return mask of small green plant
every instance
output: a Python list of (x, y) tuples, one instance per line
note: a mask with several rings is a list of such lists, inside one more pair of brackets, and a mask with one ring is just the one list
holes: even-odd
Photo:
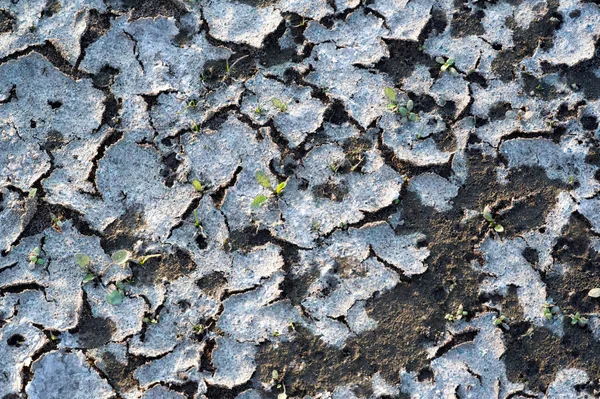
[(118, 250), (111, 255), (111, 260), (112, 258), (113, 263), (120, 265), (125, 265), (130, 259), (131, 261), (132, 254), (130, 251), (126, 250)]
[(288, 104), (282, 101), (278, 98), (273, 98), (272, 101), (273, 106), (279, 109), (281, 113), (282, 112), (286, 112), (288, 105)]
[(115, 285), (115, 289), (107, 294), (106, 297), (106, 301), (110, 304), (114, 306), (116, 306), (121, 305), (124, 299), (125, 295), (124, 293), (125, 287), (124, 283), (120, 282), (116, 282)]
[(145, 323), (148, 324), (157, 324), (158, 322), (159, 321), (155, 318), (151, 318), (145, 317), (141, 320)]
[(448, 313), (445, 315), (445, 319), (452, 322), (460, 320), (464, 317), (468, 315), (468, 312), (463, 309), (463, 305), (461, 303), (456, 310), (455, 314)]
[(192, 181), (192, 185), (197, 192), (202, 192), (203, 190), (202, 184), (201, 184), (199, 180), (195, 179)]
[(560, 309), (554, 302), (552, 298), (548, 298), (547, 302), (543, 305), (543, 313), (545, 317), (549, 320), (551, 320), (558, 316), (560, 313)]
[(185, 109), (187, 110), (190, 109), (196, 109), (198, 107), (198, 103), (194, 100), (193, 99), (187, 102)]
[(237, 59), (230, 65), (229, 63), (229, 59), (226, 60), (225, 69), (225, 74), (223, 77), (223, 81), (225, 81), (230, 75), (233, 70), (234, 66), (240, 61), (248, 57), (248, 55), (245, 55)]
[(507, 319), (504, 315), (500, 314), (500, 315), (494, 318), (493, 323), (496, 327), (497, 326), (501, 327), (508, 331), (510, 328), (508, 324), (507, 323)]
[(284, 391), (280, 393), (279, 393), (277, 397), (277, 399), (287, 399), (286, 389), (283, 380), (285, 373), (280, 374), (277, 370), (273, 370), (271, 375), (272, 379), (271, 382), (276, 385), (277, 389), (281, 389)]
[(255, 109), (255, 113), (257, 114), (261, 114), (262, 113), (262, 109), (260, 105), (260, 104), (257, 103), (257, 105)]
[(34, 264), (42, 265), (46, 262), (41, 257), (41, 249), (38, 247), (36, 247), (28, 254), (27, 259), (31, 265), (36, 265)]
[(118, 250), (111, 255), (111, 258), (114, 263), (122, 266), (126, 264), (130, 261), (143, 265), (151, 258), (157, 258), (162, 256), (162, 254), (156, 254), (144, 255), (137, 258), (134, 258), (132, 253), (127, 250)]
[(148, 255), (142, 256), (136, 261), (141, 265), (144, 265), (149, 259), (154, 258), (159, 258), (163, 255), (159, 254), (152, 254)]
[(569, 316), (571, 319), (571, 325), (577, 325), (577, 323), (580, 327), (584, 327), (588, 324), (589, 320), (578, 312), (574, 313), (576, 314), (570, 314)]
[(200, 130), (200, 125), (194, 121), (192, 121), (191, 125), (192, 131), (197, 132), (197, 134)]
[(484, 218), (489, 224), (489, 226), (499, 233), (504, 232), (504, 229), (502, 225), (496, 222), (491, 212), (491, 208), (488, 206), (486, 206), (483, 211), (482, 214)]
[(270, 190), (272, 192), (269, 196), (262, 194), (257, 195), (254, 199), (251, 204), (251, 208), (255, 209), (258, 208), (266, 202), (273, 196), (277, 196), (281, 194), (285, 188), (287, 184), (287, 180), (278, 184), (276, 187), (273, 187), (268, 177), (264, 172), (259, 170), (255, 174), (256, 179), (261, 186)]
[(28, 196), (29, 199), (34, 199), (36, 197), (37, 193), (37, 188), (33, 188), (29, 191)]
[(456, 75), (457, 73), (456, 69), (453, 66), (455, 62), (455, 58), (449, 58), (445, 60), (443, 57), (436, 57), (436, 59), (435, 59), (437, 63), (441, 64), (440, 71), (443, 73), (447, 71), (449, 71), (452, 75)]
[(199, 234), (205, 239), (207, 238), (206, 234), (204, 232), (203, 227), (197, 213), (197, 209), (193, 211), (194, 219), (194, 226), (199, 230)]
[(83, 271), (87, 272), (83, 280), (84, 285), (85, 284), (95, 279), (97, 277), (90, 271), (89, 267), (91, 260), (89, 256), (87, 254), (83, 253), (78, 253), (74, 255), (74, 257), (76, 262)]
[(412, 111), (414, 107), (414, 103), (412, 100), (408, 100), (405, 106), (400, 106), (395, 91), (389, 87), (385, 87), (385, 94), (390, 101), (391, 102), (387, 105), (387, 109), (395, 113), (399, 113), (403, 117), (403, 121), (409, 120), (415, 122), (419, 119), (418, 115)]

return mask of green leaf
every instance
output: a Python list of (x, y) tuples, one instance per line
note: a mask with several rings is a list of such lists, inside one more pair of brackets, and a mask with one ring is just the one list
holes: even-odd
[(278, 195), (284, 190), (287, 184), (287, 182), (286, 181), (279, 183), (275, 190)]
[(282, 112), (286, 112), (285, 111), (287, 108), (287, 104), (283, 103), (280, 99), (276, 98), (273, 98), (272, 101), (273, 105), (277, 108)]
[(493, 222), (494, 219), (491, 212), (491, 208), (488, 206), (486, 206), (483, 211), (483, 213), (482, 213), (485, 220), (489, 222)]
[(260, 194), (261, 195), (256, 196), (254, 200), (253, 200), (251, 204), (251, 208), (255, 209), (259, 208), (262, 204), (266, 202), (268, 199), (269, 198), (264, 195)]
[(28, 194), (28, 198), (30, 198), (31, 199), (36, 197), (37, 192), (37, 188), (33, 188), (33, 190), (32, 188)]
[(130, 260), (131, 256), (131, 252), (126, 250), (120, 250), (115, 252), (111, 255), (111, 257), (112, 261), (117, 264), (121, 265), (125, 264)]
[(279, 378), (279, 374), (277, 370), (273, 370), (272, 373), (272, 378), (273, 380), (277, 380)]
[(414, 107), (414, 103), (413, 100), (408, 100), (406, 107), (408, 111), (412, 111), (413, 107)]
[(395, 104), (388, 104), (387, 107), (387, 109), (392, 111), (396, 111), (397, 107), (397, 105)]
[(385, 90), (385, 94), (387, 98), (391, 101), (395, 102), (396, 100), (396, 94), (394, 90), (390, 87), (386, 87)]
[(497, 223), (494, 227), (494, 230), (499, 233), (500, 233), (504, 232), (504, 229), (502, 225), (498, 224)]
[(41, 251), (42, 250), (38, 247), (35, 247), (32, 251), (31, 253), (36, 256), (40, 255)]
[(116, 289), (106, 295), (106, 299), (108, 303), (114, 306), (118, 306), (118, 305), (122, 304), (124, 296), (119, 290)]
[(256, 179), (261, 186), (268, 189), (272, 189), (271, 183), (268, 177), (264, 172), (260, 170), (256, 172)]
[(594, 298), (599, 298), (600, 296), (600, 288), (593, 288), (588, 292), (588, 296)]
[(411, 112), (408, 117), (411, 121), (415, 122), (419, 119), (417, 114)]
[(36, 262), (37, 264), (42, 265), (45, 263), (44, 259), (38, 258)]
[(435, 61), (440, 64), (442, 64), (442, 65), (446, 63), (446, 62), (443, 57), (439, 57), (439, 56), (435, 58)]
[(454, 58), (450, 58), (446, 61), (445, 65), (449, 66), (448, 67), (453, 65), (455, 61), (455, 59)]
[(202, 192), (203, 188), (201, 183), (197, 180), (195, 178), (192, 182), (192, 184), (194, 188), (197, 192)]
[(84, 277), (83, 282), (85, 284), (91, 281), (95, 278), (95, 275), (91, 273), (89, 273)]
[(407, 116), (409, 112), (405, 107), (400, 107), (398, 110), (399, 113), (403, 116)]
[(445, 72), (448, 68), (449, 67), (445, 64), (441, 66), (440, 69), (442, 72)]
[(74, 256), (77, 263), (81, 268), (87, 268), (87, 267), (90, 263), (90, 257), (87, 255), (83, 253), (78, 253), (74, 255)]

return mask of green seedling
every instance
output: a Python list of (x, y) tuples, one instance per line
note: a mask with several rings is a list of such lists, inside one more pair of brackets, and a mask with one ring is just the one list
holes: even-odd
[(287, 399), (286, 389), (283, 380), (285, 373), (280, 374), (277, 370), (273, 370), (272, 373), (272, 378), (271, 383), (276, 384), (277, 389), (281, 389), (284, 391), (280, 393), (279, 393), (277, 397), (277, 399)]
[(192, 121), (192, 126), (191, 124), (192, 131), (197, 132), (201, 131), (200, 130), (200, 125), (194, 121)]
[(414, 103), (412, 100), (408, 100), (405, 106), (400, 106), (395, 91), (389, 87), (385, 87), (385, 93), (386, 97), (391, 101), (387, 106), (387, 109), (395, 113), (399, 113), (402, 117), (404, 122), (408, 120), (415, 122), (419, 120), (418, 114), (412, 112), (414, 107)]
[(445, 315), (445, 319), (452, 322), (460, 320), (464, 317), (468, 315), (468, 312), (463, 309), (463, 305), (461, 303), (454, 314), (449, 313)]
[(319, 221), (315, 220), (313, 220), (312, 225), (312, 230), (318, 233), (320, 232), (321, 228), (321, 223)]
[(545, 304), (543, 306), (543, 313), (545, 317), (549, 320), (551, 320), (558, 316), (560, 313), (560, 309), (554, 302), (552, 298), (549, 298)]
[(496, 232), (500, 233), (504, 232), (504, 229), (502, 225), (496, 222), (491, 212), (491, 208), (488, 206), (486, 206), (483, 211), (482, 214), (484, 218), (489, 224), (490, 227), (494, 229)]
[(149, 254), (151, 255), (146, 255), (141, 257), (137, 260), (140, 265), (144, 265), (149, 259), (154, 258), (158, 258), (162, 257), (162, 254)]
[(571, 324), (574, 325), (579, 325), (580, 327), (584, 327), (588, 324), (589, 320), (578, 312), (574, 313), (576, 314), (570, 314), (569, 316), (571, 319)]
[(42, 250), (38, 247), (36, 247), (28, 254), (27, 259), (31, 265), (36, 265), (34, 264), (42, 265), (46, 262), (42, 259), (40, 255)]
[(190, 100), (186, 105), (185, 109), (187, 110), (190, 109), (196, 109), (198, 105), (198, 103), (194, 100)]
[(130, 251), (126, 250), (118, 250), (111, 255), (111, 260), (112, 258), (113, 263), (120, 265), (125, 265), (130, 259), (131, 261), (132, 254)]
[(106, 300), (110, 305), (117, 306), (122, 304), (124, 298), (124, 294), (118, 289), (115, 289), (106, 295)]
[(107, 302), (112, 305), (115, 306), (121, 305), (123, 301), (125, 296), (124, 292), (125, 288), (125, 285), (121, 282), (116, 282), (115, 285), (115, 289), (107, 294), (106, 299)]
[(35, 198), (37, 194), (37, 188), (32, 188), (28, 194), (28, 198), (31, 199)]
[(195, 179), (192, 181), (192, 185), (197, 192), (202, 192), (203, 188), (202, 185), (199, 180)]
[(273, 98), (272, 101), (273, 106), (279, 109), (281, 113), (282, 112), (286, 112), (288, 106), (287, 103), (286, 103), (282, 101), (278, 98)]
[(145, 317), (141, 320), (145, 323), (148, 324), (157, 324), (158, 322), (158, 320), (154, 318), (151, 318)]
[(456, 69), (453, 66), (455, 62), (455, 58), (449, 58), (446, 60), (442, 57), (436, 57), (436, 59), (435, 59), (437, 63), (441, 64), (440, 71), (443, 73), (447, 71), (449, 71), (452, 75), (456, 75), (457, 73)]
[(74, 257), (76, 262), (83, 271), (87, 272), (87, 273), (83, 279), (83, 283), (85, 284), (95, 279), (97, 277), (90, 271), (89, 267), (91, 260), (89, 256), (87, 254), (83, 253), (78, 253), (74, 255)]
[(114, 263), (122, 266), (126, 264), (130, 261), (143, 265), (151, 258), (158, 258), (162, 256), (162, 254), (153, 254), (141, 256), (137, 258), (134, 258), (131, 252), (127, 250), (118, 250), (111, 255), (111, 258)]
[(200, 230), (200, 233), (205, 239), (206, 237), (205, 233), (204, 235), (203, 227), (199, 218), (196, 210), (195, 209), (193, 213), (194, 217), (194, 226), (198, 229)]
[(206, 239), (207, 237), (205, 233), (204, 232), (203, 227), (199, 218), (196, 210), (195, 209), (193, 213), (194, 217), (194, 226), (199, 230), (199, 234), (204, 238)]
[(256, 114), (260, 114), (262, 113), (262, 109), (260, 105), (261, 104), (257, 104), (256, 109), (255, 107), (255, 112)]
[(510, 328), (508, 324), (507, 325), (507, 320), (505, 316), (501, 314), (499, 316), (494, 318), (493, 325), (501, 327), (508, 331)]
[(229, 59), (226, 60), (225, 69), (226, 74), (225, 75), (222, 80), (226, 80), (229, 76), (233, 70), (234, 66), (240, 61), (248, 57), (248, 54), (237, 59), (230, 65), (229, 63)]
[(270, 190), (271, 194), (268, 196), (261, 194), (257, 195), (254, 199), (251, 204), (251, 208), (256, 209), (258, 208), (268, 201), (270, 197), (281, 195), (287, 184), (287, 180), (278, 184), (275, 188), (272, 186), (269, 178), (264, 172), (259, 170), (256, 173), (255, 177), (259, 184), (263, 187)]

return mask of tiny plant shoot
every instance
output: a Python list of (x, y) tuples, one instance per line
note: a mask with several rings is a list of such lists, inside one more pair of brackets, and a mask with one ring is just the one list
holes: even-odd
[(255, 176), (258, 183), (263, 187), (271, 191), (271, 194), (268, 196), (261, 194), (257, 195), (254, 199), (251, 204), (251, 209), (257, 209), (269, 200), (272, 196), (276, 196), (281, 195), (287, 184), (287, 180), (278, 184), (275, 188), (272, 186), (269, 177), (261, 170), (257, 171)]
[(547, 302), (543, 305), (543, 313), (547, 320), (552, 320), (560, 314), (560, 309), (554, 302), (552, 298), (548, 298)]
[(435, 59), (437, 63), (441, 64), (440, 71), (443, 73), (447, 71), (451, 73), (452, 75), (456, 75), (457, 73), (456, 69), (453, 67), (455, 60), (454, 58), (449, 58), (446, 60), (442, 57), (436, 57), (436, 59)]
[(287, 108), (288, 105), (282, 101), (278, 98), (273, 98), (272, 101), (273, 106), (280, 110), (280, 112), (286, 112)]
[(493, 324), (496, 326), (498, 326), (503, 328), (507, 331), (511, 329), (510, 328), (508, 324), (506, 322), (507, 320), (505, 316), (500, 314), (499, 316), (494, 318)]
[(35, 247), (28, 255), (27, 259), (31, 265), (40, 264), (38, 265), (42, 265), (46, 262), (40, 257), (41, 251), (40, 247)]
[(202, 185), (199, 180), (195, 179), (192, 181), (192, 185), (197, 192), (202, 192), (203, 188)]
[(577, 312), (574, 314), (570, 314), (569, 316), (571, 319), (571, 324), (574, 325), (578, 325), (581, 327), (585, 327), (588, 323), (588, 319), (580, 314), (581, 313)]
[(91, 262), (90, 258), (87, 254), (83, 253), (78, 253), (74, 255), (75, 260), (78, 265), (83, 271), (87, 272), (83, 280), (84, 285), (85, 284), (95, 279), (96, 276), (90, 271), (89, 266)]
[(456, 310), (455, 314), (453, 314), (449, 313), (445, 315), (445, 319), (452, 322), (461, 320), (464, 317), (468, 315), (468, 312), (463, 309), (463, 305), (461, 303)]
[(396, 94), (394, 90), (389, 87), (385, 87), (385, 94), (389, 101), (391, 102), (387, 105), (387, 109), (395, 113), (399, 113), (402, 117), (404, 122), (408, 120), (415, 122), (419, 119), (418, 115), (412, 111), (414, 107), (414, 102), (409, 99), (405, 106), (401, 106), (398, 102)]
[(108, 293), (106, 297), (106, 301), (110, 304), (114, 306), (117, 306), (122, 304), (124, 297), (124, 287), (123, 283), (119, 282), (115, 283), (116, 288), (112, 291)]
[(484, 218), (489, 224), (489, 226), (499, 233), (504, 232), (504, 229), (502, 225), (496, 222), (491, 212), (491, 208), (488, 206), (486, 206), (483, 211), (482, 214)]

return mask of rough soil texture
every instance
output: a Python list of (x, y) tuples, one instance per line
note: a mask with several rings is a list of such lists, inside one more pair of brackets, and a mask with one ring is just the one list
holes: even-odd
[(262, 399), (489, 398), (588, 399), (600, 397), (600, 299), (587, 294), (600, 285), (600, 6), (595, 1), (567, 0), (69, 0), (0, 0), (0, 399), (118, 398), (129, 399)]

